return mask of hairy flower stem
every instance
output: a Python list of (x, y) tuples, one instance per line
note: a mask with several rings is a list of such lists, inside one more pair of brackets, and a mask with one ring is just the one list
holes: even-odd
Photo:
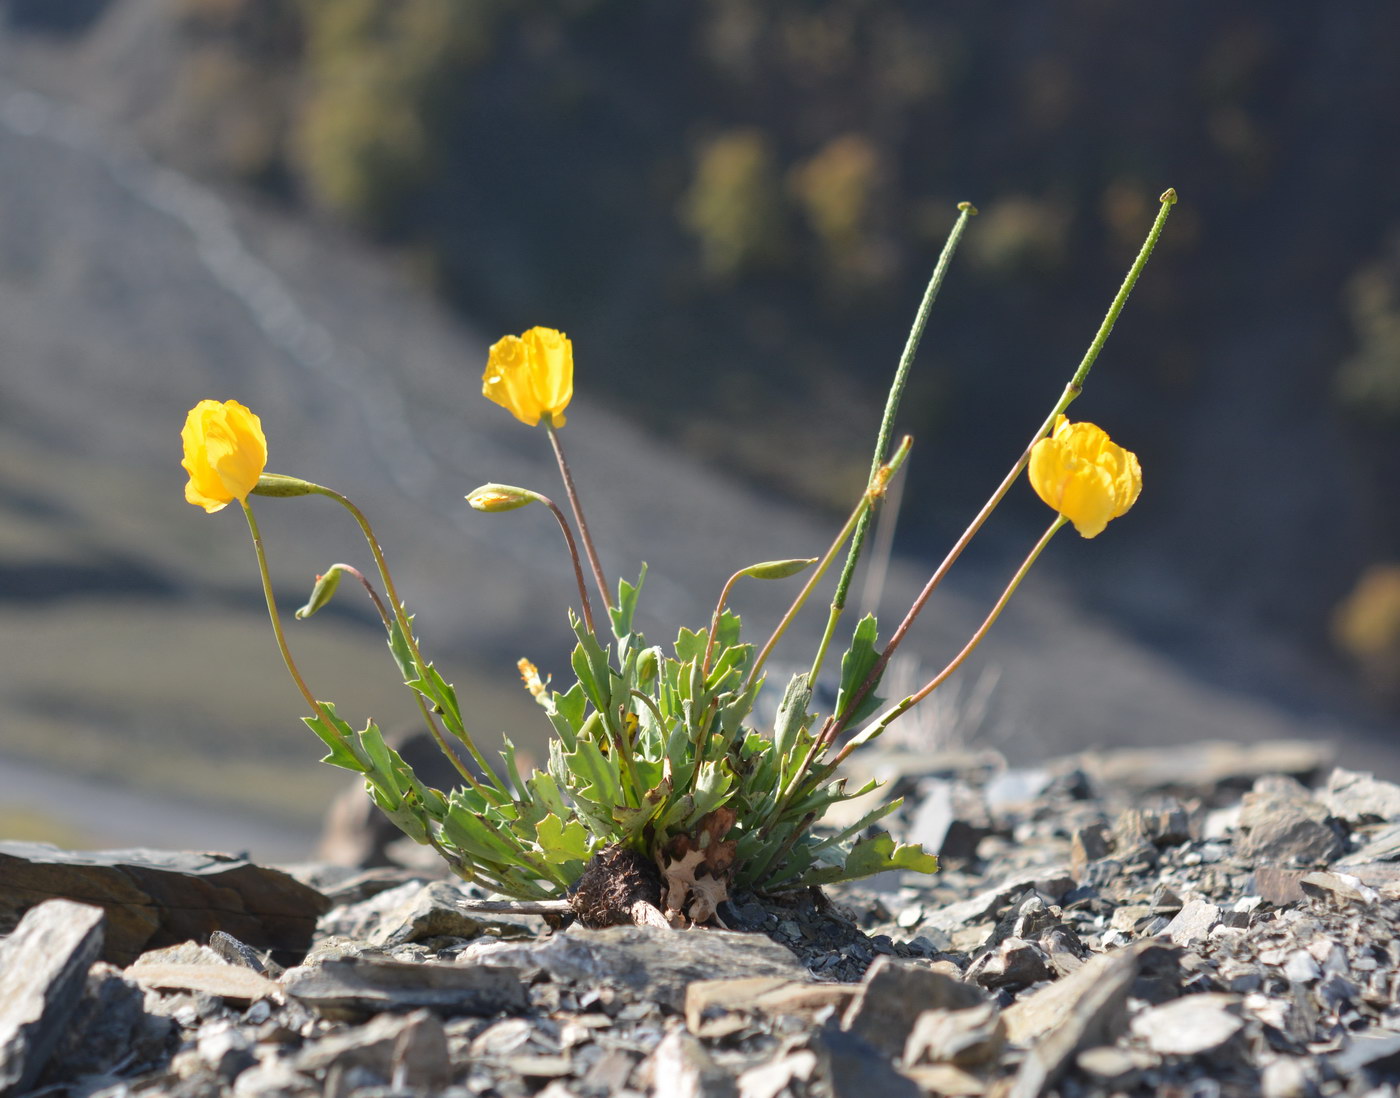
[(788, 628), (847, 540), (852, 534), (862, 516), (866, 514), (883, 492), (890, 479), (907, 457), (913, 442), (912, 437), (905, 436), (896, 452), (874, 477), (844, 525), (826, 552), (818, 562), (815, 569), (756, 658), (746, 681), (746, 687), (756, 681), (773, 648)]
[[(404, 606), (394, 585), (384, 554), (372, 527), (363, 512), (345, 496), (327, 487), (312, 484), (312, 493), (323, 495), (337, 502), (349, 512), (359, 526), (372, 554), (396, 623), (420, 675), (426, 678), (427, 664), (420, 651)], [(510, 793), (480, 752), (469, 734), (463, 729), (456, 733), (486, 778), (502, 795), (509, 797)], [(450, 748), (437, 723), (430, 718), (428, 708), (420, 696), (420, 707), (434, 740), (460, 773), (466, 776), (470, 773)], [(474, 786), (479, 785), (474, 777), (468, 780)]]
[[(869, 481), (872, 485), (884, 462), (890, 445), (894, 423), (912, 365), (932, 308), (969, 219), (979, 212), (969, 202), (959, 203), (959, 215), (949, 234), (925, 291), (902, 353), (889, 391), (872, 458)], [(811, 681), (815, 681), (839, 618), (844, 610), (856, 566), (863, 551), (872, 516), (873, 508), (864, 513), (857, 524), (832, 602), (823, 638), (810, 673)]]
[(587, 629), (596, 636), (596, 630), (577, 545), (566, 518), (560, 508), (549, 498), (539, 493), (531, 493), (551, 510), (559, 524), (569, 551), (581, 600), (583, 617)]
[(588, 526), (583, 515), (570, 469), (558, 438), (558, 433), (547, 415), (542, 420), (555, 454), (569, 501), (599, 593), (606, 608), (611, 611), (613, 607), (606, 582)]
[[(877, 718), (864, 730), (848, 742), (816, 776), (818, 781), (824, 781), (856, 747), (876, 737), (898, 717), (928, 696), (953, 674), (971, 654), (986, 636), (1041, 553), (1055, 534), (1068, 521), (1064, 515), (1057, 515), (1020, 566), (983, 622), (957, 655), (935, 676), (915, 693), (908, 696)], [(831, 741), (829, 734), (824, 742), (829, 745)]]
[(245, 499), (241, 503), (252, 537), (264, 594), (273, 630), (284, 664), (298, 689), (318, 719), (325, 720), (326, 716), (321, 705), (309, 689), (294, 661), (282, 626), (273, 590), (261, 533), (252, 509)]
[(880, 678), (889, 661), (933, 592), (1027, 465), (1034, 444), (1051, 431), (1056, 418), (1081, 394), (1083, 384), (1121, 313), (1131, 292), (1154, 249), (1177, 198), (1175, 189), (1168, 189), (1161, 197), (1161, 208), (1143, 244), (1075, 373), (1052, 410), (1033, 436), (1018, 460), (928, 581), (871, 669), (842, 712), (828, 719), (820, 736), (829, 743), (842, 730)]

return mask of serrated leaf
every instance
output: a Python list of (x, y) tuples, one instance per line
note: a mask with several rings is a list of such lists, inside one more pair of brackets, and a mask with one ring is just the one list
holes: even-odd
[(800, 573), (815, 563), (820, 558), (796, 558), (792, 559), (770, 561), (758, 563), (741, 570), (739, 574), (757, 579), (772, 580), (784, 579)]
[(337, 716), (333, 703), (321, 702), (320, 706), (325, 715), (325, 720), (321, 716), (300, 718), (329, 748), (329, 753), (321, 761), (358, 773), (364, 773), (367, 764), (358, 757), (351, 746), (354, 742), (354, 732), (349, 724)]
[(619, 578), (617, 606), (610, 610), (610, 617), (615, 636), (621, 638), (633, 632), (633, 621), (638, 597), (645, 580), (647, 572), (647, 564), (643, 562), (637, 583), (633, 585)]
[(708, 641), (708, 630), (702, 630), (695, 632), (681, 626), (674, 648), (676, 660), (682, 664), (694, 663), (698, 664), (703, 658)]
[(558, 815), (551, 813), (540, 820), (536, 829), (537, 840), (543, 852), (550, 862), (556, 863), (568, 861), (585, 862), (591, 855), (591, 839), (586, 828), (574, 817), (566, 821)]
[(608, 759), (604, 757), (596, 744), (590, 740), (580, 738), (576, 751), (564, 754), (564, 760), (570, 775), (574, 780), (569, 782), (569, 787), (576, 797), (586, 799), (610, 812), (612, 806), (621, 802), (620, 787), (617, 774)]
[[(837, 715), (843, 714), (847, 703), (862, 685), (880, 657), (876, 647), (878, 636), (878, 625), (874, 614), (868, 614), (858, 622), (853, 634), (851, 644), (843, 656), (841, 666), (841, 683), (834, 710)], [(845, 720), (847, 725), (860, 721), (878, 708), (883, 700), (875, 695), (879, 680), (879, 676), (854, 712)]]
[(938, 857), (927, 853), (919, 844), (899, 844), (885, 831), (874, 836), (857, 841), (846, 855), (843, 864), (819, 866), (809, 871), (799, 879), (798, 885), (825, 885), (841, 881), (858, 879), (888, 870), (901, 869), (930, 874), (939, 871)]

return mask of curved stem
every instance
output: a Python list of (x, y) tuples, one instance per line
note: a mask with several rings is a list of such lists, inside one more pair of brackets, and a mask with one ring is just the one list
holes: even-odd
[(868, 741), (878, 735), (899, 716), (928, 696), (955, 672), (983, 640), (1041, 553), (1054, 535), (1068, 521), (1064, 515), (1057, 515), (1020, 566), (983, 622), (957, 655), (936, 675), (915, 693), (907, 697), (880, 716), (865, 730), (851, 739), (823, 770), (823, 777), (831, 772), (859, 745)]
[(285, 665), (295, 684), (317, 718), (324, 718), (322, 707), (307, 686), (294, 661), (281, 623), (272, 586), (263, 543), (258, 525), (251, 506), (243, 499), (241, 505), (249, 527), (253, 542), (266, 603), (276, 640)]
[(572, 532), (562, 511), (551, 499), (539, 493), (531, 493), (549, 508), (556, 518), (564, 535), (575, 573), (576, 581), (581, 599), (583, 617), (588, 630), (596, 636), (596, 629), (594, 623), (591, 606), (582, 569), (579, 552)]
[[(382, 549), (372, 527), (363, 512), (347, 497), (327, 487), (308, 483), (311, 492), (333, 499), (346, 509), (356, 521), (370, 549), (387, 596), (392, 614), (420, 674), (426, 676), (427, 665), (419, 648), (403, 603), (397, 592)], [(463, 743), (482, 773), (501, 794), (510, 797), (509, 792), (482, 755), (469, 734), (463, 729), (454, 732)], [(428, 721), (429, 729), (441, 748), (445, 744), (435, 722)], [(450, 760), (456, 764), (460, 773), (465, 771), (453, 752), (447, 752)]]
[(736, 581), (745, 574), (745, 570), (740, 570), (732, 575), (726, 582), (722, 590), (713, 614), (701, 669), (701, 677), (702, 681), (708, 677), (716, 636), (722, 614), (730, 592)]
[(566, 460), (555, 427), (546, 416), (542, 421), (554, 451), (568, 497), (601, 598), (606, 608), (611, 611), (613, 606), (590, 532), (583, 515), (569, 466)]

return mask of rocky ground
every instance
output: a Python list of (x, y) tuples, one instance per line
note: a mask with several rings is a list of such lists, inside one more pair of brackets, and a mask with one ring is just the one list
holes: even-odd
[(0, 1058), (0, 1094), (103, 1095), (534, 1095), (795, 1096), (818, 1095), (1395, 1095), (1400, 1077), (1400, 786), (1332, 767), (1324, 753), (1305, 744), (1274, 743), (1248, 748), (1214, 745), (1078, 756), (1031, 770), (1009, 770), (993, 756), (888, 755), (864, 760), (908, 796), (894, 826), (944, 852), (942, 874), (783, 897), (737, 896), (721, 910), (729, 929), (578, 928), (494, 908), (470, 888), (406, 866), (359, 869), (318, 864), (275, 870), (228, 857), (134, 851), (81, 856), (30, 843), (0, 846)]

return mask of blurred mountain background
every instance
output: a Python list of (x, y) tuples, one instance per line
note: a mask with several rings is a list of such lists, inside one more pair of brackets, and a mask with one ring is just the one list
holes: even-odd
[[(1090, 543), (1061, 535), (986, 646), (926, 723), (929, 736), (990, 744), (1021, 760), (1089, 746), (1288, 736), (1333, 739), (1349, 763), (1400, 777), (1400, 65), (1400, 21), (1388, 0), (1329, 6), (1270, 0), (1154, 6), (1083, 0), (964, 5), (868, 0), (700, 0), (683, 6), (616, 0), (3, 0), (0, 30), (0, 830), (72, 841), (144, 841), (175, 820), (188, 844), (295, 852), (341, 779), (321, 766), (266, 626), (247, 536), (236, 513), (206, 517), (182, 501), (177, 434), (185, 410), (202, 397), (241, 399), (264, 417), (275, 470), (338, 486), (371, 513), (430, 649), (472, 700), (483, 741), (506, 729), (537, 746), (543, 721), (514, 679), (518, 655), (565, 674), (570, 580), (547, 515), (473, 515), (460, 496), (490, 479), (550, 489), (557, 477), (542, 439), (478, 396), (487, 344), (540, 323), (574, 338), (580, 394), (565, 434), (608, 569), (629, 576), (650, 561), (642, 624), (655, 640), (702, 620), (728, 573), (757, 559), (818, 553), (863, 485), (881, 402), (923, 286), (961, 199), (979, 206), (929, 327), (899, 425), (916, 437), (881, 617), (887, 634), (930, 569), (995, 485), (1076, 366), (1169, 185), (1182, 195), (1160, 246), (1075, 409), (1141, 456), (1147, 487), (1133, 514)], [(392, 728), (411, 721), (367, 609), (348, 596), (292, 635), (316, 692)], [(1046, 521), (1044, 506), (1020, 486), (940, 594), (910, 644), (931, 673), (965, 640)], [(323, 500), (259, 503), (285, 611), (301, 603), (313, 574), (338, 558), (364, 564), (352, 527)], [(768, 629), (791, 592), (757, 584), (737, 600), (753, 629)]]

